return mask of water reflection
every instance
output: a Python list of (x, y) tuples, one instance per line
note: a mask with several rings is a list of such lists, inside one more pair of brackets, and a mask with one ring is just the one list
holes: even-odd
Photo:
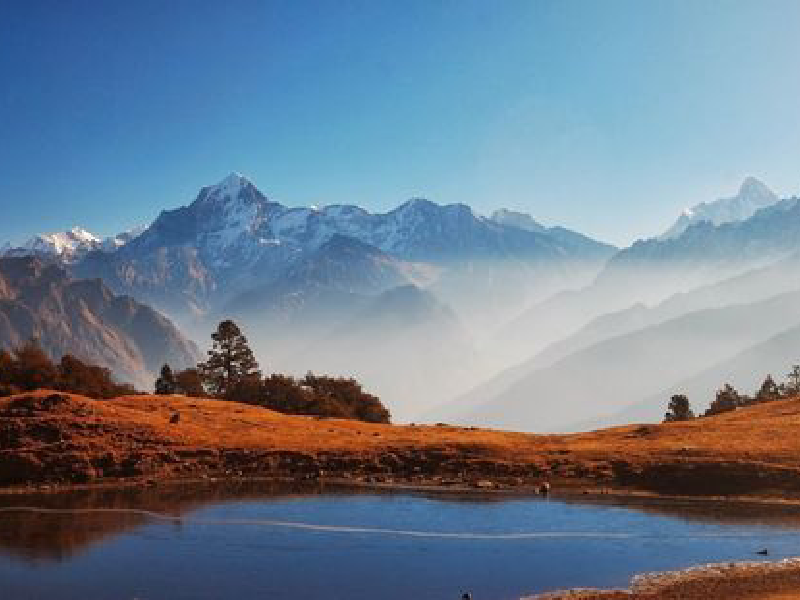
[[(540, 591), (567, 587), (624, 585), (635, 572), (669, 570), (705, 562), (756, 559), (756, 550), (769, 547), (770, 559), (799, 554), (800, 512), (795, 508), (639, 499), (611, 502), (609, 498), (543, 498), (496, 494), (396, 493), (313, 486), (289, 487), (260, 482), (208, 482), (201, 484), (77, 491), (63, 494), (0, 496), (0, 576), (3, 598), (58, 598), (62, 600), (99, 600), (125, 598), (184, 600), (252, 599), (433, 600), (458, 597), (465, 589), (481, 600), (509, 600)], [(18, 510), (25, 506), (67, 512), (57, 513)]]
[[(319, 497), (392, 495), (394, 492), (324, 486), (316, 484), (289, 485), (258, 481), (210, 482), (201, 483), (81, 490), (52, 494), (30, 494), (0, 495), (0, 555), (33, 562), (59, 562), (69, 560), (92, 546), (140, 528), (164, 515), (169, 516), (173, 529), (181, 530), (185, 518), (205, 507), (245, 502), (271, 503)], [(683, 501), (654, 498), (636, 498), (569, 496), (550, 500), (570, 505), (593, 507), (622, 507), (646, 514), (661, 515), (689, 521), (722, 525), (752, 525), (794, 530), (800, 528), (800, 507), (788, 505), (764, 505), (756, 503), (727, 503), (711, 501)], [(416, 496), (452, 505), (542, 502), (540, 498), (522, 498), (517, 495), (420, 492)], [(64, 511), (53, 513), (22, 509), (27, 507)]]
[[(275, 501), (308, 496), (318, 496), (324, 489), (318, 486), (289, 486), (272, 482), (238, 482), (234, 481), (134, 487), (88, 489), (57, 493), (0, 495), (0, 554), (33, 561), (63, 561), (73, 557), (90, 546), (104, 541), (108, 538), (137, 529), (153, 519), (148, 514), (127, 511), (140, 510), (180, 517), (206, 506), (246, 500)], [(32, 507), (65, 511), (56, 513), (11, 509)], [(181, 528), (181, 521), (177, 519), (173, 521), (175, 528)], [(99, 512), (80, 512), (88, 509), (104, 509)]]

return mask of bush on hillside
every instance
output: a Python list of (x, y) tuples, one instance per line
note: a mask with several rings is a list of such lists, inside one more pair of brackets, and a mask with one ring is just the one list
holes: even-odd
[(109, 369), (85, 362), (67, 353), (63, 356), (57, 367), (57, 389), (96, 398), (107, 399), (136, 393), (135, 388), (128, 384), (122, 384), (117, 382)]
[(682, 394), (672, 396), (668, 406), (668, 410), (664, 418), (664, 423), (668, 422), (685, 421), (693, 419), (695, 416), (693, 412), (688, 397)]
[(729, 384), (725, 384), (722, 389), (718, 390), (716, 397), (704, 414), (704, 416), (710, 416), (731, 411), (746, 404), (746, 399), (740, 396), (738, 392)]
[(195, 368), (188, 368), (174, 374), (175, 386), (175, 393), (193, 397), (204, 397), (206, 394), (199, 371)]
[(364, 391), (360, 383), (353, 378), (333, 377), (308, 373), (302, 383), (314, 392), (315, 396), (326, 401), (343, 407), (346, 417), (374, 423), (389, 423), (390, 419), (389, 411), (385, 408), (377, 397)]
[(366, 422), (381, 423), (390, 423), (390, 414), (377, 397), (364, 391), (359, 383), (352, 379), (323, 376), (309, 374), (301, 380), (283, 374), (273, 374), (265, 378), (251, 377), (242, 379), (230, 389), (225, 398), (230, 400), (263, 406), (281, 413), (362, 420)]
[(758, 403), (768, 402), (781, 399), (782, 395), (781, 390), (774, 380), (771, 375), (767, 375), (764, 381), (756, 393), (754, 400)]
[[(212, 337), (213, 343), (206, 362), (199, 364), (197, 369), (184, 371), (185, 376), (192, 381), (195, 391), (205, 390), (212, 397), (238, 402), (262, 406), (282, 413), (353, 419), (376, 423), (390, 423), (390, 414), (377, 397), (364, 391), (360, 383), (351, 378), (320, 376), (309, 373), (302, 379), (280, 374), (262, 377), (256, 360), (244, 334), (233, 321), (227, 320), (221, 322)], [(157, 389), (172, 390), (163, 393), (185, 393), (189, 395), (205, 395), (189, 392), (180, 382), (181, 374), (174, 375), (162, 369), (162, 375), (156, 383)]]
[(69, 354), (64, 355), (58, 363), (54, 363), (46, 353), (34, 340), (10, 352), (4, 350), (0, 351), (0, 395), (6, 395), (43, 388), (48, 388), (83, 395), (94, 398), (109, 398), (137, 393), (131, 385), (118, 383), (108, 369), (89, 363)]

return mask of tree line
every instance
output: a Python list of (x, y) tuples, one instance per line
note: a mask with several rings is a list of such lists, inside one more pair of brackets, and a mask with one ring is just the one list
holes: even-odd
[(353, 378), (333, 377), (308, 373), (303, 379), (281, 374), (263, 375), (244, 334), (232, 320), (226, 320), (221, 322), (212, 336), (212, 347), (208, 351), (207, 359), (195, 368), (174, 372), (168, 364), (164, 365), (154, 387), (156, 394), (179, 394), (220, 399), (262, 406), (284, 413), (355, 419), (377, 423), (390, 423), (390, 414), (377, 397), (364, 391), (360, 383)]
[(35, 340), (33, 340), (11, 351), (0, 350), (0, 397), (41, 388), (54, 389), (101, 399), (107, 399), (137, 393), (132, 385), (116, 382), (110, 370), (82, 360), (70, 354), (65, 354), (58, 362), (54, 362)]
[[(390, 423), (390, 414), (377, 397), (364, 391), (360, 383), (352, 378), (334, 377), (309, 373), (301, 379), (281, 374), (263, 375), (245, 336), (232, 320), (222, 321), (212, 336), (212, 346), (205, 361), (192, 368), (176, 371), (165, 363), (154, 386), (156, 394), (177, 394), (226, 400), (261, 406), (284, 413), (355, 419), (377, 423)], [(132, 385), (117, 382), (109, 370), (68, 354), (56, 362), (51, 359), (35, 339), (10, 351), (0, 349), (0, 397), (43, 388), (53, 389), (99, 399), (107, 399), (140, 393)]]
[[(800, 395), (800, 365), (795, 364), (787, 375), (787, 381), (778, 384), (771, 375), (767, 375), (760, 387), (752, 396), (739, 393), (734, 387), (727, 383), (717, 391), (714, 399), (700, 417), (710, 416), (761, 403), (784, 399)], [(687, 421), (696, 417), (688, 397), (684, 394), (676, 394), (670, 398), (663, 422)]]

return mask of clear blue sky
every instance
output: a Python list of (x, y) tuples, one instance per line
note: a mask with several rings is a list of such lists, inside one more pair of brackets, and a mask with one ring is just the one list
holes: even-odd
[(263, 1), (139, 0), (135, 1), (7, 0), (0, 2), (0, 242), (79, 224), (104, 235), (152, 219), (160, 210), (191, 202), (199, 188), (235, 169), (251, 177), (266, 194), (289, 205), (354, 202), (374, 210), (386, 210), (415, 195), (443, 203), (466, 202), (483, 213), (502, 206), (526, 210), (547, 224), (562, 224), (620, 244), (662, 231), (684, 206), (734, 192), (743, 176), (753, 173), (783, 195), (800, 192), (800, 3), (795, 0), (545, 1)]

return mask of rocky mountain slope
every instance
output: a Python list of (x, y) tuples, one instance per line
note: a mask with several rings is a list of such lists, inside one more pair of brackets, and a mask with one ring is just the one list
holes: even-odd
[(158, 370), (165, 361), (177, 368), (192, 366), (199, 360), (199, 353), (195, 345), (184, 337), (166, 317), (128, 297), (115, 295), (100, 280), (79, 280), (71, 278), (63, 267), (32, 257), (7, 258), (0, 258), (0, 347), (10, 349), (35, 338), (53, 358), (70, 353), (111, 370), (119, 379), (149, 389)]

